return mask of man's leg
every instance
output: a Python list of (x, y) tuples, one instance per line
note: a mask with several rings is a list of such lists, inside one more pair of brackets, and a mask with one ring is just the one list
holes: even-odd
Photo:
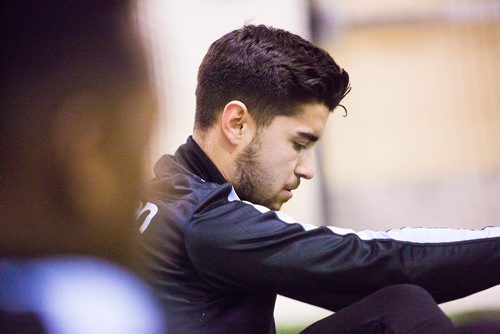
[(441, 310), (427, 291), (417, 286), (403, 284), (386, 287), (320, 321), (313, 324), (300, 333), (305, 334), (334, 333), (342, 334), (347, 333), (353, 334), (358, 333), (409, 333), (413, 334), (422, 333), (452, 333), (454, 329), (452, 322)]

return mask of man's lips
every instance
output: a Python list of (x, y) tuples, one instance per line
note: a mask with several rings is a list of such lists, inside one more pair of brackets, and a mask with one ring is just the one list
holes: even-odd
[(293, 197), (293, 194), (291, 190), (287, 189), (283, 189), (283, 192), (286, 199), (284, 200), (287, 201)]
[(298, 188), (300, 181), (294, 184), (285, 186), (283, 189), (286, 195), (287, 199), (288, 200), (293, 197), (293, 195), (292, 191)]

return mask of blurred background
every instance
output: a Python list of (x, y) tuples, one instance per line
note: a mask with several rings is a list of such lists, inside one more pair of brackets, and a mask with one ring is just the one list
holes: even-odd
[[(140, 23), (151, 51), (159, 93), (160, 113), (150, 149), (151, 165), (163, 154), (173, 152), (191, 133), (194, 117), (197, 68), (210, 44), (225, 33), (247, 23), (273, 25), (298, 34), (325, 48), (351, 76), (352, 90), (342, 103), (348, 110), (348, 116), (339, 108), (330, 119), (318, 149), (318, 173), (314, 180), (306, 182), (283, 210), (302, 222), (319, 225), (327, 224), (359, 230), (370, 229), (382, 230), (407, 226), (480, 228), (489, 225), (500, 225), (500, 1), (462, 0), (371, 0), (251, 0), (141, 0), (139, 8)], [(306, 324), (328, 315), (328, 311), (279, 297), (275, 314), (278, 326), (290, 326)], [(500, 286), (441, 306), (450, 315), (470, 311), (500, 309)]]

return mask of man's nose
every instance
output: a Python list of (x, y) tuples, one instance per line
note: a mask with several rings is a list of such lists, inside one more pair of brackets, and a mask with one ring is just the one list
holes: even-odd
[(305, 152), (305, 153), (299, 160), (297, 165), (295, 169), (295, 174), (299, 177), (306, 179), (311, 179), (314, 177), (315, 167), (315, 157), (314, 150), (309, 150), (311, 151)]

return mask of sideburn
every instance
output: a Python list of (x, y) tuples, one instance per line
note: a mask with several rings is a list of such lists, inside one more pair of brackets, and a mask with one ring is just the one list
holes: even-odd
[(258, 199), (259, 190), (255, 181), (258, 177), (258, 165), (257, 158), (261, 145), (260, 136), (260, 131), (257, 132), (252, 140), (244, 150), (237, 158), (236, 163), (237, 182), (233, 185), (239, 197), (243, 200), (249, 201), (256, 204), (264, 204)]

